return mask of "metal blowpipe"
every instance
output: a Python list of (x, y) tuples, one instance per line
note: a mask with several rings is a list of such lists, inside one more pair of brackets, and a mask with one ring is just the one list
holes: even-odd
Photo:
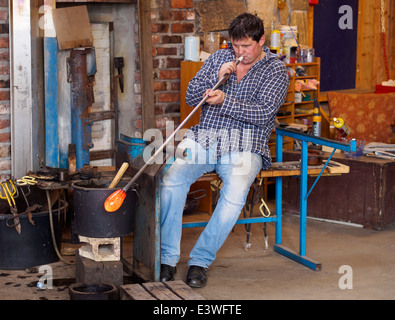
[[(201, 101), (188, 115), (173, 132), (165, 141), (147, 161), (128, 183), (122, 188), (124, 189), (119, 189), (110, 195), (106, 200), (104, 206), (106, 211), (113, 212), (119, 209), (122, 204), (127, 192), (130, 188), (140, 176), (143, 172), (155, 159), (172, 140), (179, 130), (183, 128), (185, 125), (202, 106), (206, 102), (209, 97), (207, 94)], [(215, 85), (210, 91), (216, 90), (229, 78), (230, 74), (225, 74)], [(244, 59), (241, 55), (235, 62), (236, 66)]]

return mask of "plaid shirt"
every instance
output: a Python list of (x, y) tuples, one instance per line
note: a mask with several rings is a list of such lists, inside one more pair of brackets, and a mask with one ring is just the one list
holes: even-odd
[[(219, 88), (225, 93), (225, 99), (222, 105), (210, 105), (206, 103), (202, 106), (199, 124), (188, 130), (185, 137), (193, 139), (207, 149), (214, 143), (218, 141), (216, 154), (218, 158), (227, 153), (241, 151), (248, 151), (262, 155), (263, 159), (263, 168), (268, 168), (271, 164), (270, 152), (268, 146), (268, 141), (272, 131), (277, 111), (284, 102), (289, 87), (289, 77), (284, 63), (276, 58), (267, 47), (264, 47), (265, 57), (255, 63), (239, 83), (237, 83), (236, 73), (232, 74), (226, 83)], [(196, 106), (201, 101), (206, 90), (213, 87), (218, 81), (218, 74), (222, 64), (235, 60), (235, 54), (231, 44), (228, 49), (222, 49), (217, 51), (210, 56), (196, 75), (190, 82), (186, 93), (186, 103), (191, 106)]]

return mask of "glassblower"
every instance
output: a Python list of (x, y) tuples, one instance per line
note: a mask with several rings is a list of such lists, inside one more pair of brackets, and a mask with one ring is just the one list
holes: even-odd
[[(142, 173), (155, 159), (172, 140), (179, 130), (183, 128), (184, 126), (197, 111), (199, 110), (209, 97), (207, 94), (201, 101), (189, 114), (182, 122), (174, 131), (157, 150), (147, 161), (128, 183), (121, 189), (119, 189), (114, 192), (105, 200), (104, 207), (107, 212), (113, 212), (119, 209), (122, 205), (126, 196), (126, 193), (139, 177)], [(224, 83), (228, 80), (230, 74), (225, 74), (215, 85), (211, 90), (212, 91), (216, 90)], [(235, 62), (236, 66), (244, 59), (241, 55)]]

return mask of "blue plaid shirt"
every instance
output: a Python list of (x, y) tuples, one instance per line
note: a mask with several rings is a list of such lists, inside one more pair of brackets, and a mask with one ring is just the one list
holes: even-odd
[[(225, 93), (225, 99), (222, 105), (210, 105), (206, 103), (202, 106), (199, 124), (193, 127), (186, 133), (185, 137), (193, 139), (207, 149), (214, 143), (218, 141), (216, 154), (218, 158), (227, 153), (241, 151), (248, 151), (262, 155), (264, 169), (270, 167), (271, 163), (270, 152), (268, 146), (268, 141), (272, 131), (277, 112), (284, 102), (289, 87), (289, 78), (285, 64), (272, 54), (268, 48), (264, 46), (265, 57), (255, 63), (239, 83), (237, 83), (236, 73), (232, 74), (226, 83), (219, 88)], [(218, 81), (218, 74), (221, 66), (225, 63), (235, 60), (235, 54), (231, 44), (228, 49), (222, 49), (217, 51), (210, 56), (196, 75), (189, 83), (186, 96), (186, 103), (191, 106), (196, 106), (202, 100), (204, 92), (208, 89), (213, 88)]]

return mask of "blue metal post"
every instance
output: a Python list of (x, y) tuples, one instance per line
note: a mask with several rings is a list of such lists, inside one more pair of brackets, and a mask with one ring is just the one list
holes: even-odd
[(45, 162), (47, 166), (55, 167), (59, 167), (59, 146), (58, 123), (58, 83), (57, 78), (58, 74), (57, 63), (57, 41), (56, 37), (44, 37), (44, 60), (45, 94), (45, 135), (46, 137), (45, 141), (46, 147), (46, 160)]
[[(297, 253), (276, 242), (274, 246), (274, 251), (285, 256), (314, 270), (321, 270), (321, 264), (307, 257), (306, 256), (306, 242), (307, 198), (307, 186), (308, 168), (307, 164), (308, 150), (308, 143), (310, 142), (315, 144), (322, 145), (350, 152), (356, 151), (356, 141), (352, 141), (349, 143), (341, 142), (319, 137), (312, 136), (307, 134), (281, 128), (276, 128), (277, 137), (282, 136), (285, 136), (300, 140), (302, 148), (301, 153), (300, 184), (300, 224), (299, 247), (299, 253)], [(276, 206), (281, 203), (281, 197), (277, 198), (277, 185), (276, 187)], [(277, 144), (277, 151), (281, 147), (282, 149), (282, 145)], [(278, 157), (277, 161), (282, 161), (282, 157)], [(282, 142), (282, 137), (281, 138), (276, 141)]]
[(330, 160), (337, 149), (333, 149), (332, 153), (331, 154), (326, 161), (325, 164), (322, 169), (320, 173), (314, 182), (306, 196), (305, 199), (307, 199), (309, 195), (318, 181), (325, 169), (330, 161)]
[(307, 166), (308, 158), (308, 142), (303, 140), (301, 142), (301, 162), (300, 185), (300, 233), (299, 238), (300, 236), (299, 247), (299, 253), (302, 257), (306, 255), (306, 229), (307, 207), (307, 201), (306, 197), (307, 191), (307, 176), (308, 164)]
[[(277, 219), (275, 226), (275, 244), (281, 244), (282, 240), (282, 177), (276, 177), (275, 194), (275, 211)], [(276, 137), (276, 162), (283, 162), (283, 136), (279, 134)]]

